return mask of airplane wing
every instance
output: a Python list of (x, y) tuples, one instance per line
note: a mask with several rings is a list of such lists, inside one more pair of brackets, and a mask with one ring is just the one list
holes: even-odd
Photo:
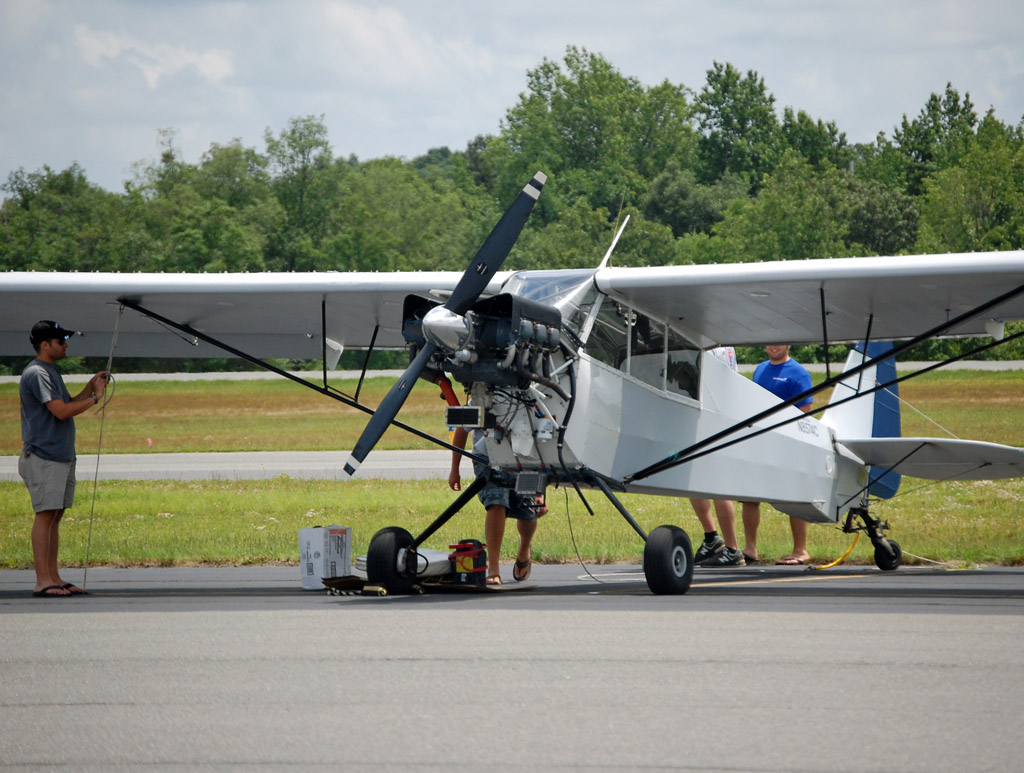
[[(440, 300), (456, 286), (463, 272), (236, 274), (144, 274), (13, 272), (0, 275), (0, 355), (30, 355), (28, 332), (38, 319), (53, 319), (82, 334), (70, 342), (73, 356), (108, 356), (115, 328), (117, 330), (117, 356), (176, 357), (225, 356), (223, 350), (192, 339), (133, 310), (119, 311), (125, 298), (176, 322), (185, 324), (257, 357), (321, 358), (324, 336), (349, 348), (367, 348), (378, 324), (375, 348), (403, 348), (401, 332), (403, 301), (407, 294), (429, 295), (436, 290)], [(495, 276), (488, 289), (495, 292), (508, 273)]]
[[(53, 319), (84, 334), (72, 340), (72, 354), (102, 356), (109, 353), (113, 331), (118, 329), (117, 356), (190, 357), (224, 356), (221, 350), (192, 340), (132, 311), (118, 312), (124, 298), (175, 321), (183, 323), (258, 357), (321, 358), (324, 336), (349, 348), (365, 348), (379, 325), (375, 347), (400, 348), (402, 306), (406, 294), (431, 295), (443, 300), (463, 275), (459, 272), (256, 274), (138, 274), (11, 272), (0, 275), (0, 355), (29, 354), (28, 331), (38, 319)], [(827, 311), (828, 341), (851, 342), (865, 338), (871, 314), (873, 340), (909, 338), (1017, 287), (1019, 295), (950, 333), (960, 335), (987, 335), (992, 320), (1024, 319), (1024, 252), (1007, 252), (690, 266), (600, 269), (593, 275), (599, 289), (653, 315), (673, 320), (702, 337), (701, 344), (821, 343), (824, 336), (821, 313), (822, 293)], [(495, 275), (484, 292), (497, 293), (510, 272)]]
[[(827, 339), (831, 342), (855, 342), (867, 336), (869, 316), (873, 315), (870, 335), (873, 340), (909, 339), (1015, 288), (1024, 288), (1024, 251), (1007, 252), (860, 258), (645, 268), (608, 268), (598, 271), (594, 280), (602, 291), (654, 316), (667, 318), (706, 338), (701, 344), (760, 345), (771, 343), (821, 343), (823, 339), (822, 297), (827, 311)], [(986, 321), (1024, 319), (1024, 291), (976, 320), (949, 331), (953, 335), (987, 335)]]
[(867, 464), (908, 476), (937, 480), (989, 480), (1024, 476), (1024, 449), (984, 442), (952, 439), (896, 437), (838, 440)]

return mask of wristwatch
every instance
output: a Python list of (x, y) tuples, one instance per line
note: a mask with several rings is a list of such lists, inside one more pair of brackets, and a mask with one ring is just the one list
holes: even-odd
[(96, 394), (95, 393), (91, 393), (90, 397), (94, 400), (94, 404), (98, 404), (98, 398)]

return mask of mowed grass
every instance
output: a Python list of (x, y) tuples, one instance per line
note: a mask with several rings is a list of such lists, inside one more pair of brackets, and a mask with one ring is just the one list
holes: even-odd
[[(297, 529), (335, 523), (353, 527), (355, 554), (362, 554), (376, 529), (398, 523), (416, 534), (450, 503), (452, 496), (444, 482), (303, 481), (284, 477), (269, 481), (217, 482), (100, 482), (92, 510), (92, 484), (80, 483), (75, 508), (67, 514), (62, 531), (62, 562), (72, 565), (84, 564), (92, 511), (90, 564), (118, 566), (271, 563), (298, 563)], [(104, 452), (349, 449), (367, 421), (364, 414), (287, 382), (125, 382), (119, 385), (104, 427)], [(955, 564), (1024, 564), (1024, 483), (1020, 481), (934, 483), (905, 478), (900, 497), (875, 505), (875, 514), (892, 522), (891, 536), (901, 542), (908, 564), (924, 559)], [(930, 374), (900, 386), (905, 399), (959, 437), (1021, 445), (1024, 410), (1024, 374), (1016, 372)], [(637, 561), (642, 553), (642, 542), (597, 491), (585, 494), (597, 513), (589, 517), (573, 491), (549, 490), (550, 514), (543, 519), (535, 541), (535, 559), (552, 562), (576, 561), (577, 552), (587, 562)], [(21, 483), (0, 483), (0, 567), (31, 567), (28, 532), (31, 519), (27, 495)], [(682, 525), (696, 542), (700, 528), (685, 499), (627, 495), (623, 501), (647, 531), (664, 522)], [(417, 385), (401, 418), (433, 434), (443, 434), (443, 405), (436, 386)], [(458, 515), (426, 545), (442, 549), (460, 538), (482, 538), (482, 515), (475, 503)], [(1, 454), (18, 454), (17, 385), (0, 385)], [(776, 557), (790, 550), (788, 519), (765, 507), (759, 547), (766, 557)], [(839, 557), (854, 539), (834, 527), (816, 526), (810, 530), (810, 551), (821, 564)], [(906, 406), (903, 411), (905, 435), (942, 436), (945, 432)], [(88, 413), (77, 420), (80, 453), (94, 452), (100, 419)], [(393, 428), (381, 447), (403, 448), (427, 447), (426, 442)], [(390, 385), (387, 378), (364, 383), (362, 400), (374, 406)], [(862, 538), (847, 561), (872, 563), (871, 543)], [(509, 560), (515, 545), (514, 525), (510, 524), (502, 555)], [(335, 385), (351, 393), (355, 382)]]
[[(98, 485), (88, 565), (129, 566), (231, 565), (298, 562), (297, 529), (335, 523), (352, 527), (355, 555), (364, 554), (372, 534), (385, 525), (399, 525), (419, 534), (453, 498), (444, 481), (341, 482), (280, 479), (264, 481), (213, 481), (193, 482), (109, 481)], [(874, 514), (892, 522), (891, 536), (902, 544), (907, 565), (923, 559), (961, 566), (972, 564), (1024, 565), (1020, 523), (1024, 507), (1024, 481), (950, 483), (919, 489), (875, 507)], [(598, 492), (584, 492), (596, 515), (588, 515), (572, 490), (549, 489), (550, 513), (542, 519), (534, 543), (535, 560), (555, 563), (574, 562), (578, 555), (587, 563), (634, 562), (642, 557), (642, 541)], [(29, 536), (31, 517), (23, 485), (0, 482), (0, 568), (31, 567)], [(662, 497), (625, 495), (622, 501), (646, 531), (666, 522), (682, 526), (696, 543), (702, 532), (686, 500)], [(62, 527), (62, 564), (77, 566), (85, 563), (92, 506), (92, 484), (84, 484)], [(425, 544), (440, 550), (463, 538), (483, 539), (482, 509), (474, 502)], [(790, 552), (788, 519), (765, 506), (759, 542), (762, 557), (774, 558)], [(816, 562), (825, 563), (840, 557), (855, 538), (832, 526), (812, 526), (808, 546)], [(867, 539), (862, 537), (847, 562), (873, 563), (873, 551)], [(516, 540), (514, 524), (509, 522), (502, 558), (511, 561)]]
[[(103, 451), (110, 453), (289, 450), (350, 450), (368, 420), (368, 414), (282, 378), (278, 380), (232, 381), (142, 382), (118, 382), (103, 425)], [(399, 418), (402, 422), (433, 435), (444, 432), (444, 404), (438, 387), (420, 381), (414, 388)], [(21, 449), (18, 384), (1, 384), (0, 389), (0, 455), (18, 455)], [(101, 423), (98, 410), (87, 412), (76, 419), (78, 453), (96, 453)], [(434, 447), (430, 442), (392, 426), (377, 445), (383, 449), (417, 449)], [(360, 403), (375, 408), (393, 383), (389, 378), (366, 379), (360, 392)], [(352, 396), (358, 384), (352, 379), (330, 384)], [(75, 395), (82, 387), (71, 384), (68, 389)], [(310, 380), (319, 384), (318, 374), (311, 374)]]

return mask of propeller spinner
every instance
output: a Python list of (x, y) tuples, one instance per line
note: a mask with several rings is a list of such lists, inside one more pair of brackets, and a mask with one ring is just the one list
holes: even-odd
[[(500, 268), (516, 241), (546, 182), (546, 176), (539, 171), (522, 191), (489, 234), (442, 308), (446, 309), (448, 320), (458, 326), (458, 321), (480, 296), (494, 275)], [(407, 368), (382, 401), (366, 426), (344, 467), (343, 474), (345, 479), (351, 477), (397, 415), (416, 381), (426, 367), (437, 348), (437, 343), (428, 339)]]

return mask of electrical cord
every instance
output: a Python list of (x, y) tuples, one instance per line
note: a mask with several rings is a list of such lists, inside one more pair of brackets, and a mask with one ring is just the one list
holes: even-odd
[(100, 457), (102, 453), (103, 439), (107, 406), (114, 397), (115, 383), (112, 373), (112, 365), (118, 337), (120, 324), (125, 308), (122, 304), (119, 309), (118, 316), (116, 321), (106, 368), (107, 387), (104, 391), (104, 400), (102, 405), (97, 409), (96, 413), (100, 413), (100, 426), (93, 485), (84, 569), (82, 586), (83, 590), (87, 590), (87, 578), (91, 552), (91, 542), (98, 486)]

